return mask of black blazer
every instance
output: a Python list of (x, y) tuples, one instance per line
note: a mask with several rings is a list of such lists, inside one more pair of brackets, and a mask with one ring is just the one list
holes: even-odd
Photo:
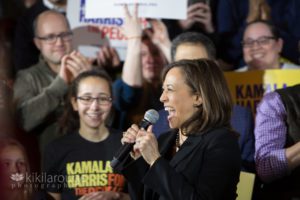
[(174, 130), (168, 132), (160, 136), (159, 141), (160, 152), (162, 156), (149, 169), (149, 165), (141, 158), (128, 164), (123, 166), (122, 172), (129, 182), (129, 191), (132, 199), (141, 200), (178, 200), (215, 199), (230, 200), (236, 198), (236, 186), (239, 180), (240, 169), (241, 165), (241, 158), (238, 143), (238, 138), (226, 128), (219, 128), (205, 133), (193, 136), (189, 136), (175, 155), (171, 157), (170, 150), (174, 147), (176, 135)]

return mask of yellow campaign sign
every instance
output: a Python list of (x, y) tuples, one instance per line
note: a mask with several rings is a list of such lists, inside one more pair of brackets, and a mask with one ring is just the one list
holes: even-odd
[(283, 70), (279, 69), (277, 70), (260, 70), (244, 72), (225, 72), (225, 77), (227, 81), (229, 89), (231, 93), (234, 103), (246, 107), (250, 107), (254, 114), (256, 111), (256, 107), (262, 98), (265, 93), (290, 86), (300, 83), (300, 69), (291, 69)]

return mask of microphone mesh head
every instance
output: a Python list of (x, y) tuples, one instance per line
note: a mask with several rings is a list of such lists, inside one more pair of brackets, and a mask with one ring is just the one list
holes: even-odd
[(152, 124), (154, 124), (158, 121), (159, 117), (159, 115), (157, 111), (153, 109), (148, 110), (145, 114), (144, 117), (144, 119), (145, 119)]

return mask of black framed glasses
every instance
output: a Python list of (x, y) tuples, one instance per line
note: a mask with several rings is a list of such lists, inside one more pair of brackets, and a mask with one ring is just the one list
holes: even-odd
[(255, 44), (255, 43), (260, 46), (264, 46), (270, 44), (270, 41), (273, 40), (277, 40), (277, 38), (273, 36), (262, 36), (255, 40), (249, 39), (241, 42), (242, 46), (245, 48), (252, 48)]
[(42, 36), (36, 36), (37, 39), (45, 41), (47, 43), (52, 44), (56, 42), (58, 38), (59, 38), (66, 42), (71, 40), (73, 35), (73, 33), (71, 32), (64, 32), (57, 35), (53, 34), (49, 34), (51, 35), (40, 37)]
[(96, 102), (100, 105), (107, 105), (111, 103), (112, 102), (112, 98), (107, 96), (91, 97), (93, 96), (78, 96), (77, 99), (78, 100), (83, 104), (86, 105), (91, 105), (96, 99)]

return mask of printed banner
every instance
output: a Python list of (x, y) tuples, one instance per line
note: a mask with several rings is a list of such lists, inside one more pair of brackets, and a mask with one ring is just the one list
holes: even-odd
[(262, 98), (265, 93), (290, 86), (300, 83), (300, 69), (294, 69), (282, 70), (266, 70), (262, 71), (258, 70), (257, 71), (241, 72), (225, 72), (225, 76), (232, 96), (235, 104), (251, 108), (254, 114), (256, 111), (256, 107)]
[(140, 17), (149, 18), (156, 18), (179, 19), (187, 19), (187, 0), (105, 0), (107, 1), (99, 0), (86, 0), (86, 14), (87, 18), (103, 18), (107, 17), (114, 18), (120, 18), (124, 17), (123, 5), (126, 4), (129, 6), (129, 9), (132, 9), (135, 3), (139, 3), (139, 8), (138, 12)]
[[(109, 45), (116, 48), (121, 60), (124, 60), (126, 52), (126, 42), (125, 37), (122, 33), (120, 29), (124, 22), (123, 18), (86, 18), (85, 7), (86, 0), (72, 0), (72, 3), (68, 3), (67, 8), (67, 17), (70, 23), (71, 28), (74, 34), (73, 43), (74, 48), (77, 49), (86, 56), (94, 58), (102, 45)], [(98, 2), (103, 2), (102, 0)]]

